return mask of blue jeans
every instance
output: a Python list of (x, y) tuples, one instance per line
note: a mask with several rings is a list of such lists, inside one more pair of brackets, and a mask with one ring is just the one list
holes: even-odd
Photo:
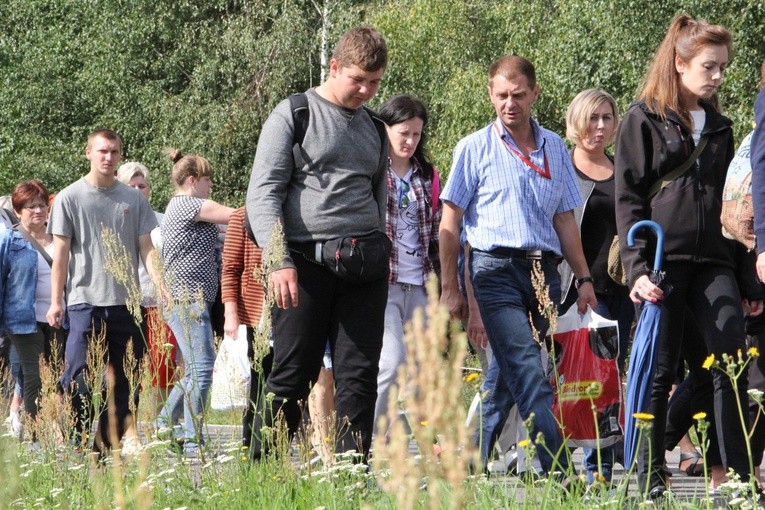
[(174, 424), (180, 417), (182, 407), (183, 413), (182, 437), (189, 442), (202, 442), (202, 433), (203, 417), (212, 380), (213, 367), (215, 360), (214, 340), (210, 314), (210, 303), (203, 304), (193, 303), (189, 305), (175, 305), (168, 319), (168, 323), (176, 339), (184, 360), (185, 368), (183, 377), (173, 388), (159, 416), (169, 420), (169, 425)]
[[(533, 412), (534, 418), (530, 437), (535, 439), (541, 431), (545, 440), (545, 445), (536, 445), (543, 471), (568, 470), (568, 455), (556, 420), (552, 413), (553, 393), (540, 361), (540, 349), (529, 321), (530, 315), (536, 331), (543, 336), (548, 327), (548, 319), (539, 312), (539, 304), (531, 279), (532, 261), (523, 258), (499, 256), (490, 253), (473, 250), (470, 263), (471, 279), (487, 335), (495, 356), (497, 373), (495, 387), (483, 401), (481, 426), (476, 439), (485, 465), (492, 446), (499, 436), (512, 406), (517, 403), (522, 418), (526, 421)], [(560, 302), (560, 279), (557, 269), (557, 260), (546, 256), (541, 263), (552, 304)], [(495, 378), (491, 372), (488, 377)]]

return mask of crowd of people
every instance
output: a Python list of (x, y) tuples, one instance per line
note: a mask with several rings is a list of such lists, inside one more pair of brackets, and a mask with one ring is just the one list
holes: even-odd
[[(99, 421), (92, 447), (99, 453), (131, 439), (132, 418), (128, 359), (139, 361), (147, 351), (158, 397), (154, 425), (193, 457), (204, 445), (203, 423), (215, 358), (213, 302), (223, 302), (223, 331), (237, 341), (246, 341), (252, 360), (254, 338), (270, 318), (271, 348), (251, 373), (250, 403), (243, 414), (243, 443), (254, 461), (269, 453), (277, 439), (260, 433), (282, 415), (290, 440), (299, 429), (312, 386), (319, 394), (315, 421), (335, 407), (337, 452), (355, 451), (366, 461), (375, 436), (385, 438), (391, 412), (407, 389), (396, 387), (398, 369), (406, 363), (405, 325), (427, 301), (426, 282), (438, 278), (442, 304), (463, 323), (485, 371), (480, 423), (474, 436), (485, 466), (512, 412), (530, 424), (530, 438), (544, 435), (545, 447), (536, 450), (542, 472), (570, 472), (565, 437), (552, 410), (554, 393), (540, 356), (549, 321), (538, 305), (547, 299), (560, 309), (592, 310), (619, 323), (618, 371), (625, 374), (636, 308), (644, 301), (662, 304), (655, 373), (647, 409), (654, 423), (637, 456), (638, 478), (653, 499), (663, 496), (668, 484), (664, 450), (686, 444), (680, 469), (695, 475), (699, 455), (686, 435), (694, 414), (703, 409), (713, 424), (709, 457), (715, 486), (723, 482), (729, 469), (746, 481), (752, 476), (738, 407), (748, 408), (746, 379), (734, 386), (722, 370), (707, 370), (703, 362), (746, 351), (761, 333), (765, 242), (751, 245), (724, 237), (721, 217), (726, 176), (735, 153), (731, 121), (723, 114), (717, 93), (732, 51), (732, 36), (726, 28), (682, 15), (673, 19), (632, 104), (622, 117), (614, 98), (602, 89), (586, 89), (574, 97), (565, 116), (569, 146), (530, 115), (540, 92), (533, 63), (517, 55), (500, 56), (488, 69), (487, 91), (496, 119), (458, 142), (444, 189), (426, 148), (428, 113), (423, 103), (410, 95), (394, 95), (376, 113), (364, 106), (378, 91), (389, 59), (383, 35), (367, 25), (348, 30), (335, 47), (324, 84), (280, 101), (261, 128), (245, 205), (235, 210), (210, 200), (213, 170), (206, 158), (169, 151), (175, 192), (164, 215), (151, 211), (149, 169), (135, 161), (121, 166), (122, 139), (114, 130), (94, 130), (87, 139), (88, 174), (58, 193), (49, 210), (49, 194), (40, 180), (24, 181), (14, 188), (0, 241), (0, 328), (12, 347), (19, 387), (9, 423), (18, 435), (21, 421), (35, 422), (41, 385), (38, 359), (64, 360), (61, 389), (72, 397), (75, 419), (74, 443), (84, 445), (94, 417)], [(753, 218), (747, 236), (761, 241), (765, 231), (765, 96), (761, 92), (755, 107), (757, 125), (745, 148), (751, 151)], [(113, 388), (114, 413), (93, 408), (93, 392), (87, 359), (93, 336), (105, 338), (108, 380)], [(106, 242), (110, 232), (117, 236), (141, 290), (141, 316), (131, 312), (129, 286), (110, 270)], [(657, 244), (642, 234), (628, 247), (626, 234), (635, 223), (649, 218), (664, 227), (664, 286), (650, 277)], [(584, 452), (588, 480), (610, 479), (614, 463), (623, 462), (619, 443)], [(618, 241), (626, 282), (609, 276), (609, 253)], [(534, 268), (540, 269), (550, 296), (540, 296), (534, 282)], [(761, 458), (765, 433), (754, 438)], [(752, 363), (753, 381), (758, 379), (759, 363)]]

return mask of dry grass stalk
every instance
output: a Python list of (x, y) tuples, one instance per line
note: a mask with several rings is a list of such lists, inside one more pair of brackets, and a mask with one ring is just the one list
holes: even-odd
[(41, 357), (40, 363), (41, 389), (38, 405), (37, 423), (35, 424), (37, 439), (43, 448), (49, 447), (53, 448), (64, 443), (69, 436), (74, 426), (75, 418), (72, 406), (71, 395), (66, 391), (60, 393), (58, 387), (64, 362), (53, 360), (49, 364)]
[(86, 358), (86, 365), (82, 373), (86, 388), (80, 391), (87, 391), (87, 398), (82, 401), (83, 408), (76, 410), (82, 417), (83, 435), (81, 439), (83, 448), (87, 446), (87, 440), (90, 435), (93, 422), (100, 413), (106, 411), (102, 408), (109, 398), (109, 389), (104, 380), (106, 372), (107, 349), (105, 324), (101, 321), (100, 328), (93, 327), (93, 332), (90, 336)]
[(263, 358), (270, 352), (271, 326), (271, 309), (274, 304), (274, 297), (270, 290), (268, 278), (269, 273), (275, 268), (281, 267), (286, 255), (284, 241), (284, 233), (281, 224), (278, 220), (274, 226), (271, 234), (262, 255), (262, 266), (254, 269), (254, 277), (256, 281), (261, 282), (265, 291), (263, 308), (260, 323), (254, 330), (252, 365), (256, 372), (260, 372)]
[[(399, 372), (398, 387), (404, 389), (399, 403), (392, 400), (385, 421), (390, 424), (388, 438), (377, 437), (375, 448), (375, 468), (381, 488), (396, 495), (399, 508), (414, 508), (417, 504), (423, 479), (427, 482), (428, 508), (440, 508), (447, 500), (451, 509), (464, 507), (465, 481), (471, 464), (478, 463), (471, 430), (465, 426), (466, 412), (461, 398), (462, 370), (467, 350), (466, 337), (457, 324), (450, 322), (447, 310), (439, 304), (437, 281), (431, 280), (428, 285), (429, 302), (425, 314), (418, 310), (413, 319), (406, 327), (405, 342), (407, 350), (407, 363)], [(409, 439), (414, 439), (420, 453), (416, 458), (409, 454)], [(404, 411), (411, 433), (399, 417), (399, 404)]]
[(141, 306), (142, 295), (137, 276), (137, 263), (128, 253), (118, 234), (111, 229), (102, 225), (101, 233), (103, 246), (105, 251), (104, 269), (120, 284), (127, 290), (127, 307), (137, 324), (141, 324), (142, 320)]
[[(554, 340), (554, 333), (557, 329), (558, 309), (558, 303), (551, 299), (549, 285), (546, 284), (544, 272), (540, 262), (534, 261), (532, 267), (531, 280), (538, 302), (538, 309), (540, 314), (545, 317), (548, 323), (547, 331), (541, 332), (536, 330), (533, 320), (529, 319), (534, 336), (541, 345), (541, 349), (547, 349), (547, 354), (552, 375), (557, 380), (560, 376), (557, 366), (557, 360), (556, 344)], [(532, 442), (538, 447), (546, 448), (549, 454), (555, 458), (559, 455), (568, 455), (567, 449), (561, 452), (550, 451), (544, 443), (543, 437), (540, 431), (536, 438), (532, 438)], [(566, 438), (562, 405), (559, 409), (559, 414), (555, 417), (561, 430), (562, 435)], [(533, 420), (526, 424), (530, 439), (533, 425)], [(551, 340), (548, 345), (544, 344), (546, 334)], [(559, 386), (557, 391), (561, 391)]]
[(337, 424), (337, 416), (335, 410), (326, 416), (317, 419), (321, 413), (324, 406), (319, 401), (315, 391), (311, 391), (309, 395), (309, 412), (311, 419), (307, 427), (306, 436), (306, 440), (310, 442), (324, 464), (331, 467), (335, 462), (335, 447), (337, 440), (336, 426)]

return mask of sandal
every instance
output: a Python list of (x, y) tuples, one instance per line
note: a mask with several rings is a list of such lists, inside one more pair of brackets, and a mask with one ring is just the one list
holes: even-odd
[[(704, 470), (703, 457), (699, 452), (694, 450), (693, 452), (681, 452), (680, 456), (680, 460), (678, 465), (678, 469), (690, 477), (698, 477), (703, 476)], [(687, 461), (692, 461), (685, 469), (681, 468), (682, 464)]]

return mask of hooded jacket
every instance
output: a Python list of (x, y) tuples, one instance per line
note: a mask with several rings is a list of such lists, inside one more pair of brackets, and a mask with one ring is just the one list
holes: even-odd
[(648, 195), (651, 185), (662, 177), (683, 164), (690, 156), (695, 148), (692, 134), (683, 126), (675, 112), (668, 110), (664, 121), (648, 110), (644, 101), (631, 106), (621, 122), (617, 135), (615, 159), (616, 217), (622, 260), (629, 279), (630, 289), (641, 275), (650, 273), (654, 263), (655, 243), (653, 235), (643, 231), (636, 236), (634, 248), (627, 247), (627, 235), (630, 227), (640, 220), (649, 219), (658, 222), (665, 232), (663, 260), (671, 262), (687, 262), (710, 263), (733, 268), (735, 266), (732, 254), (722, 235), (721, 216), (722, 193), (728, 166), (734, 155), (732, 122), (708, 104), (701, 103), (707, 115), (702, 135), (710, 138), (696, 162), (682, 175), (671, 182), (649, 200)]

